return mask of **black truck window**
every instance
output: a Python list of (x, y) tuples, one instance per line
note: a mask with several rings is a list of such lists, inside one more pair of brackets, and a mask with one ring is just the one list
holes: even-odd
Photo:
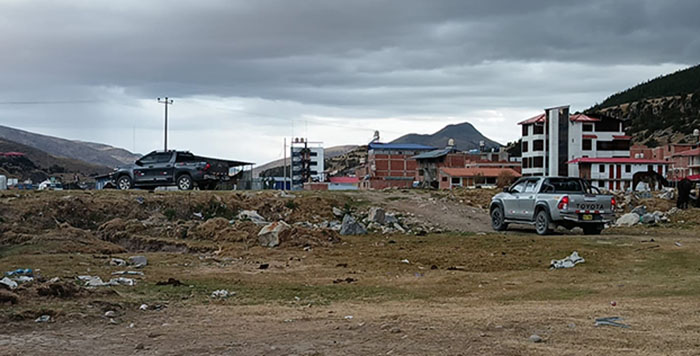
[(176, 161), (177, 163), (190, 162), (194, 162), (195, 160), (195, 156), (191, 153), (177, 153)]
[(551, 193), (589, 193), (591, 189), (586, 189), (585, 185), (580, 179), (564, 178), (550, 178), (545, 181), (541, 190), (542, 192)]
[(155, 156), (155, 163), (165, 163), (169, 162), (172, 156), (172, 153), (164, 152), (160, 153), (156, 153)]

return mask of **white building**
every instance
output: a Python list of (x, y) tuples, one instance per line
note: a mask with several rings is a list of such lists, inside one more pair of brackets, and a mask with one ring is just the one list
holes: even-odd
[(630, 136), (625, 135), (623, 121), (614, 118), (581, 114), (569, 115), (569, 106), (563, 106), (546, 109), (544, 113), (518, 123), (522, 126), (522, 176), (544, 176), (581, 177), (593, 181), (595, 185), (612, 190), (625, 189), (630, 186), (635, 174), (651, 172), (666, 176), (667, 163), (662, 161), (638, 160), (630, 158)]
[(325, 180), (324, 173), (324, 149), (322, 143), (318, 142), (309, 142), (302, 138), (295, 138), (291, 145), (291, 162), (292, 190), (299, 190), (303, 189), (303, 184), (309, 182), (322, 182)]

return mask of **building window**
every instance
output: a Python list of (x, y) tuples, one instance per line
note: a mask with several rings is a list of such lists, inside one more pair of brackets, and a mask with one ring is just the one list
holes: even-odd
[(418, 172), (419, 176), (424, 176), (424, 171), (423, 169), (419, 169)]
[(452, 183), (453, 184), (460, 184), (461, 182), (459, 177), (454, 177), (451, 179)]
[(540, 134), (544, 134), (544, 124), (536, 124), (534, 125), (533, 126), (533, 130), (535, 135)]
[(522, 144), (522, 152), (528, 152), (528, 145), (529, 143), (527, 141), (523, 141)]
[(649, 173), (650, 172), (653, 172), (653, 165), (648, 165), (647, 169)]
[(541, 157), (533, 157), (532, 166), (532, 168), (542, 168), (543, 166), (544, 159), (540, 156)]
[(599, 167), (599, 172), (604, 173), (605, 171), (605, 166), (604, 164), (600, 164)]
[(529, 126), (530, 125), (522, 125), (522, 134), (523, 138), (524, 136), (528, 136)]
[(543, 140), (534, 140), (533, 143), (533, 151), (543, 151), (544, 147), (544, 143)]
[(631, 173), (631, 165), (627, 164), (625, 167), (625, 172), (627, 173)]
[(595, 124), (595, 128), (596, 132), (620, 132), (620, 121), (613, 119), (605, 119), (605, 120), (598, 122)]
[(583, 139), (582, 144), (582, 149), (586, 151), (590, 151), (592, 148), (592, 140), (590, 139)]
[(611, 141), (596, 141), (597, 150), (602, 151), (628, 151), (630, 147), (630, 140), (615, 140)]
[(582, 127), (582, 131), (585, 132), (592, 132), (593, 130), (593, 124), (587, 123), (589, 124), (583, 124)]
[(442, 177), (442, 181), (445, 182), (447, 182), (447, 177)]

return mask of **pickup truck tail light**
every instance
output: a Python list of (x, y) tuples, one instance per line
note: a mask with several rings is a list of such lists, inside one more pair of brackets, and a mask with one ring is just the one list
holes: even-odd
[(209, 163), (208, 163), (204, 166), (203, 171), (207, 171), (210, 167), (211, 169), (211, 164)]
[(616, 207), (616, 200), (613, 196), (611, 199), (611, 207), (613, 211)]
[(569, 197), (567, 196), (563, 196), (560, 200), (557, 207), (558, 207), (559, 210), (564, 210), (568, 209), (569, 199)]

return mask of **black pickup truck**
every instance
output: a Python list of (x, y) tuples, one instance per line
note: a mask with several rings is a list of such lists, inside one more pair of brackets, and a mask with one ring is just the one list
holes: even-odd
[(230, 179), (229, 172), (231, 167), (246, 165), (245, 162), (230, 161), (197, 156), (189, 152), (169, 150), (170, 151), (154, 151), (140, 158), (133, 164), (117, 168), (108, 176), (117, 189), (124, 190), (135, 188), (153, 189), (160, 186), (177, 186), (179, 190), (192, 190), (195, 186), (201, 189), (215, 189), (218, 183)]

